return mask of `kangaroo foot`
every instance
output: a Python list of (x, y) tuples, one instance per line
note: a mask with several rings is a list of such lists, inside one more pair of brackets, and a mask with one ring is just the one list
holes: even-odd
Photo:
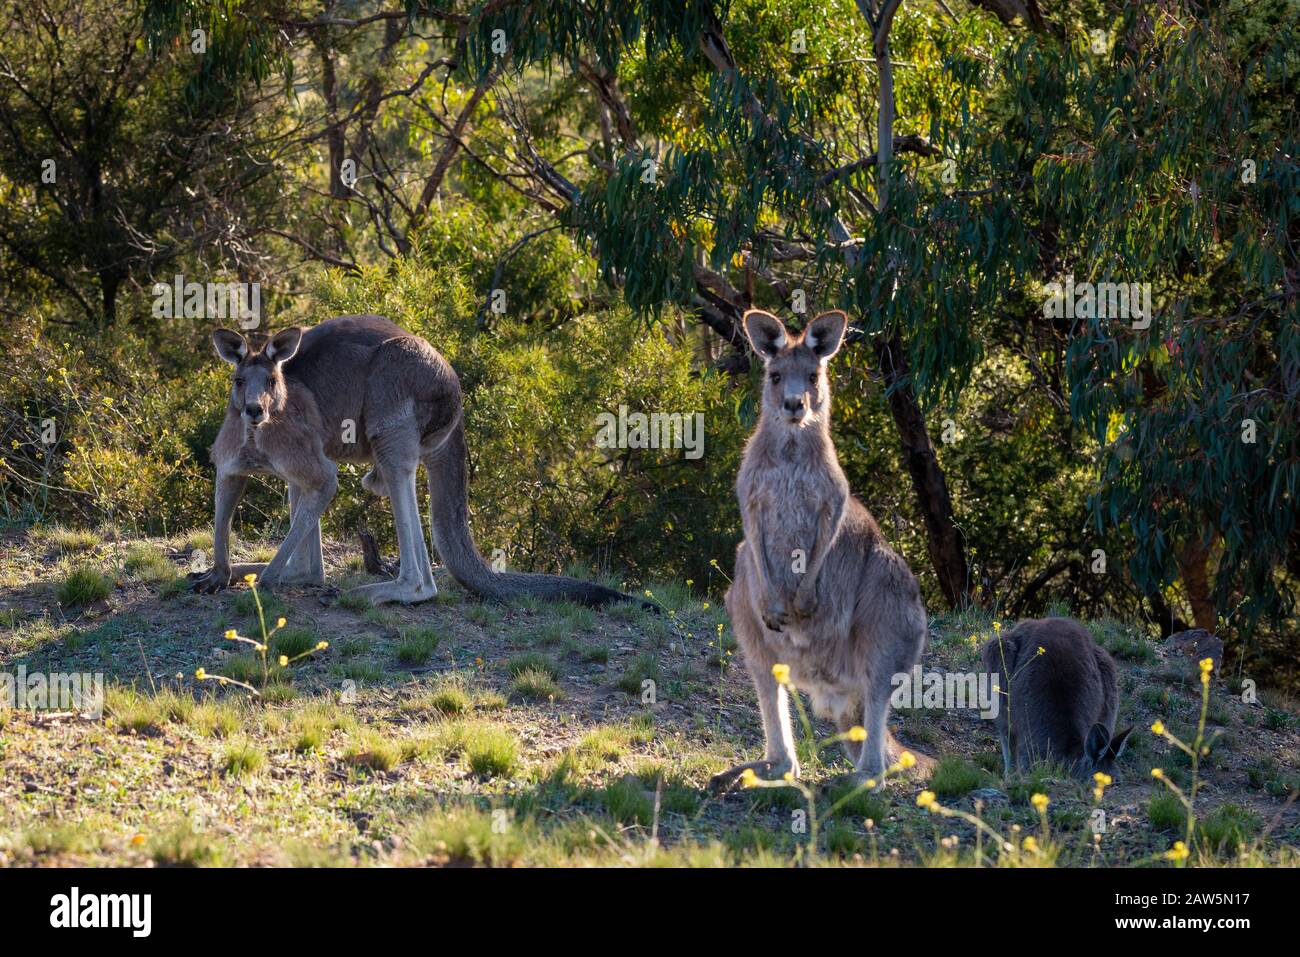
[(733, 789), (746, 771), (753, 771), (755, 775), (764, 780), (778, 780), (791, 773), (797, 778), (799, 769), (796, 763), (789, 759), (782, 761), (765, 760), (743, 763), (715, 775), (710, 779), (709, 789), (712, 794), (721, 794)]
[(393, 581), (360, 586), (346, 591), (346, 595), (358, 595), (367, 599), (372, 606), (390, 602), (411, 604), (425, 601), (437, 596), (436, 584), (419, 581), (407, 582), (398, 579)]
[(186, 577), (191, 589), (196, 593), (213, 594), (227, 588), (231, 582), (231, 568), (219, 568), (215, 567), (206, 571), (189, 573)]
[(280, 585), (323, 586), (325, 582), (323, 573), (319, 574), (309, 571), (296, 572), (292, 571), (287, 571), (277, 580)]

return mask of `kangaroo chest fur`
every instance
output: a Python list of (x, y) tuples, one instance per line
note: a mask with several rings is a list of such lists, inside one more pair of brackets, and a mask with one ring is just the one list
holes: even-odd
[[(827, 437), (794, 436), (753, 442), (745, 454), (737, 484), (748, 544), (765, 561), (772, 586), (787, 600), (792, 599), (805, 573), (814, 548), (833, 547), (829, 541), (821, 541), (827, 534), (826, 522), (831, 515), (842, 514), (849, 486)], [(838, 525), (828, 530), (832, 538), (838, 533)]]
[[(795, 434), (772, 441), (753, 442), (747, 451), (737, 483), (743, 513), (750, 561), (765, 561), (769, 582), (787, 603), (792, 603), (816, 548), (829, 551), (816, 578), (817, 611), (811, 620), (790, 620), (781, 631), (764, 630), (763, 639), (776, 659), (790, 667), (793, 682), (809, 694), (814, 711), (823, 717), (837, 714), (857, 697), (861, 668), (854, 665), (850, 634), (855, 590), (835, 588), (833, 574), (841, 559), (836, 553), (846, 545), (840, 534), (849, 488), (828, 436)], [(756, 605), (761, 605), (762, 596), (757, 588), (750, 590)]]

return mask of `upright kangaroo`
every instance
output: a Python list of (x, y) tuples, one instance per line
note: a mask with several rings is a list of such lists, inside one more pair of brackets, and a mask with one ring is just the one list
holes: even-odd
[[(493, 572), (476, 549), (468, 527), (466, 459), (461, 386), (453, 368), (427, 342), (379, 316), (348, 316), (328, 320), (308, 330), (288, 327), (264, 342), (251, 343), (237, 332), (221, 329), (212, 334), (217, 355), (235, 368), (230, 399), (211, 455), (216, 469), (214, 558), (212, 570), (190, 576), (197, 591), (214, 592), (247, 573), (259, 574), (261, 584), (323, 583), (319, 520), (337, 490), (337, 462), (370, 462), (373, 468), (361, 483), (371, 493), (391, 499), (401, 562), (397, 579), (355, 588), (373, 603), (424, 601), (437, 593), (416, 496), (416, 469), (423, 462), (429, 483), (432, 533), (435, 547), (454, 577), (473, 593), (496, 600), (525, 593), (595, 605), (629, 599), (618, 591), (560, 576)], [(276, 474), (289, 485), (291, 528), (269, 564), (230, 565), (229, 542), (233, 512), (251, 474)]]
[(1056, 760), (1064, 763), (1076, 777), (1086, 779), (1096, 772), (1112, 774), (1133, 727), (1112, 736), (1118, 708), (1117, 670), (1111, 656), (1094, 642), (1087, 630), (1070, 618), (1025, 620), (1006, 633), (987, 642), (982, 652), (986, 671), (997, 675), (1000, 690), (1005, 696), (995, 720), (1001, 742), (1005, 775), (1038, 760)]
[(772, 314), (752, 309), (744, 315), (744, 329), (753, 349), (766, 365), (760, 421), (746, 447), (737, 482), (745, 538), (737, 549), (734, 579), (725, 601), (758, 697), (766, 743), (764, 760), (743, 764), (715, 776), (712, 787), (725, 790), (748, 768), (764, 778), (799, 772), (787, 690), (773, 675), (773, 664), (788, 665), (791, 684), (809, 694), (815, 713), (834, 720), (842, 732), (860, 724), (867, 730), (866, 742), (845, 744), (860, 780), (879, 776), (885, 767), (887, 748), (897, 749), (886, 727), (892, 675), (910, 671), (922, 653), (927, 623), (916, 580), (903, 560), (887, 546), (870, 512), (851, 494), (831, 439), (828, 362), (840, 347), (848, 321), (838, 310), (817, 316), (800, 335), (791, 334)]

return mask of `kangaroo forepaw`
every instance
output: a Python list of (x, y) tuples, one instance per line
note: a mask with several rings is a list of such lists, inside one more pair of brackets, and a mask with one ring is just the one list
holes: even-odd
[(709, 789), (712, 794), (718, 795), (734, 789), (747, 771), (752, 771), (759, 779), (771, 781), (779, 780), (790, 774), (797, 778), (799, 771), (797, 764), (790, 760), (776, 761), (764, 760), (744, 763), (714, 775), (710, 780)]
[(795, 617), (803, 619), (811, 618), (816, 613), (818, 606), (818, 601), (815, 589), (801, 589), (796, 594), (792, 606)]
[(784, 603), (776, 602), (767, 605), (760, 614), (765, 626), (771, 631), (782, 632), (789, 619), (789, 613)]
[(214, 594), (229, 586), (231, 578), (230, 569), (220, 569), (215, 567), (204, 572), (192, 572), (186, 576), (192, 591), (205, 594)]

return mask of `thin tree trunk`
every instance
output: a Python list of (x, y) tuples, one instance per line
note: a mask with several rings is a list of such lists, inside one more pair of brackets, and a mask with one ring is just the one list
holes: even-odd
[(882, 341), (878, 349), (881, 367), (888, 392), (887, 401), (899, 435), (906, 463), (926, 526), (929, 555), (943, 595), (952, 608), (960, 608), (968, 602), (970, 585), (963, 533), (955, 521), (950, 495), (921, 411), (907, 378), (908, 372), (905, 356), (898, 339)]
[(1208, 569), (1209, 547), (1195, 534), (1184, 546), (1177, 556), (1181, 576), (1192, 610), (1195, 627), (1214, 633), (1217, 626), (1217, 608), (1211, 594)]

